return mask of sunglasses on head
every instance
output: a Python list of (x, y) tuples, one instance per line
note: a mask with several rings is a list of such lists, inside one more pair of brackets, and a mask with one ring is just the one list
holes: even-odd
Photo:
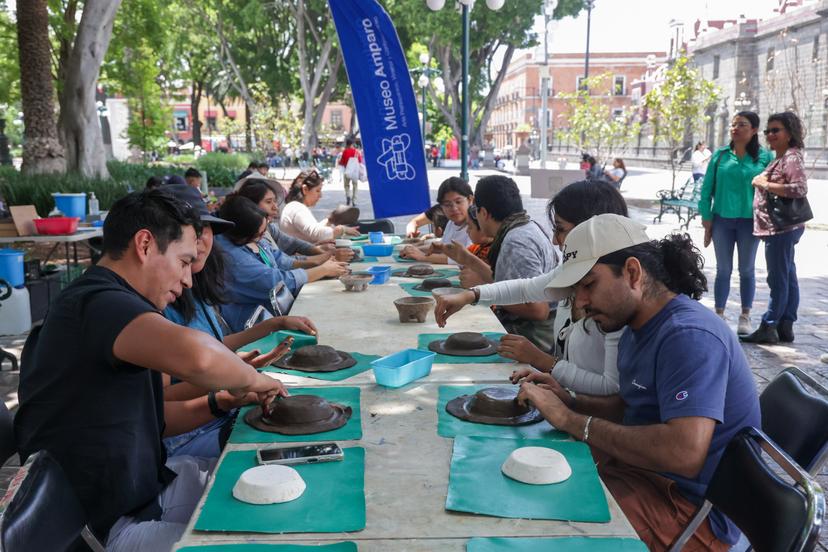
[(766, 137), (770, 134), (776, 134), (784, 129), (780, 127), (777, 127), (773, 128), (769, 128), (764, 130), (763, 132)]

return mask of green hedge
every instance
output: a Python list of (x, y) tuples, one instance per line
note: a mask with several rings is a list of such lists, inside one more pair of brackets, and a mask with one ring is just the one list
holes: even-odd
[[(130, 191), (143, 189), (148, 178), (152, 176), (160, 177), (169, 174), (177, 174), (182, 175), (190, 163), (178, 164), (176, 157), (170, 157), (167, 162), (153, 165), (135, 164), (113, 161), (106, 163), (111, 177), (105, 180), (88, 178), (75, 174), (56, 175), (52, 174), (34, 175), (24, 175), (12, 167), (0, 167), (0, 196), (10, 205), (25, 205), (34, 204), (41, 216), (45, 216), (55, 207), (51, 194), (55, 192), (94, 192), (103, 210), (109, 209), (116, 200)], [(232, 187), (239, 173), (247, 167), (249, 160), (246, 156), (237, 154), (210, 153), (199, 158), (196, 162), (197, 169), (207, 172), (209, 187)], [(183, 160), (188, 162), (193, 160), (187, 155)]]

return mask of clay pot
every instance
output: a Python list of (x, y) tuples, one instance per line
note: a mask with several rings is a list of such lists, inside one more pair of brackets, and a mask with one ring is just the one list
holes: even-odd
[(245, 416), (245, 421), (260, 430), (293, 435), (310, 434), (333, 430), (344, 425), (352, 414), (352, 408), (335, 403), (331, 403), (321, 397), (313, 395), (293, 395), (276, 400), (271, 404), (269, 414), (265, 414), (260, 406), (249, 410)]
[(517, 389), (497, 387), (480, 389), (473, 395), (462, 395), (448, 402), (445, 408), (449, 413), (459, 418), (472, 422), (499, 425), (521, 425), (539, 422), (543, 418), (538, 410), (527, 404), (521, 405), (517, 400)]
[(434, 268), (430, 265), (426, 264), (417, 264), (410, 266), (407, 270), (407, 274), (413, 276), (421, 277), (430, 275), (435, 272)]
[(421, 323), (425, 322), (428, 313), (433, 307), (435, 303), (434, 299), (429, 297), (405, 297), (393, 301), (399, 313), (399, 319), (401, 323), (405, 323), (414, 322)]
[(455, 287), (439, 287), (431, 290), (432, 295), (435, 299), (441, 296), (445, 296), (457, 294), (467, 291), (463, 288)]
[(366, 290), (373, 277), (372, 275), (362, 274), (347, 274), (349, 275), (344, 275), (339, 278), (345, 287), (345, 291), (360, 292)]
[(487, 356), (497, 352), (497, 344), (479, 333), (473, 332), (460, 332), (451, 335), (445, 340), (436, 340), (431, 342), (428, 346), (429, 350), (439, 353), (454, 356)]
[(414, 288), (423, 291), (431, 291), (438, 288), (443, 288), (452, 287), (451, 281), (446, 278), (427, 278), (420, 283)]
[(288, 356), (278, 360), (273, 364), (280, 368), (304, 371), (321, 372), (329, 372), (351, 367), (356, 364), (356, 360), (349, 354), (335, 349), (326, 345), (309, 345), (298, 349)]

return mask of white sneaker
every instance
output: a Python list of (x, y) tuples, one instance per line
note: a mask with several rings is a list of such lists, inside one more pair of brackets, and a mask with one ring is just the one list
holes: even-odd
[(737, 332), (738, 335), (746, 335), (752, 333), (752, 328), (749, 315), (745, 314), (741, 314), (738, 321)]

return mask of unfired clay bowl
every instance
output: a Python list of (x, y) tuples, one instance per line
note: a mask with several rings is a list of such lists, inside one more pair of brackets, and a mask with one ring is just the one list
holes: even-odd
[(523, 447), (514, 450), (502, 465), (502, 472), (508, 477), (526, 484), (541, 485), (559, 483), (568, 479), (572, 474), (571, 467), (563, 454), (556, 450), (543, 447)]
[(428, 297), (405, 297), (393, 301), (399, 313), (399, 319), (401, 323), (407, 323), (411, 322), (420, 323), (424, 323), (428, 313), (435, 305), (435, 299)]
[(345, 287), (345, 291), (361, 292), (366, 290), (373, 277), (372, 275), (364, 274), (347, 274), (339, 278)]

